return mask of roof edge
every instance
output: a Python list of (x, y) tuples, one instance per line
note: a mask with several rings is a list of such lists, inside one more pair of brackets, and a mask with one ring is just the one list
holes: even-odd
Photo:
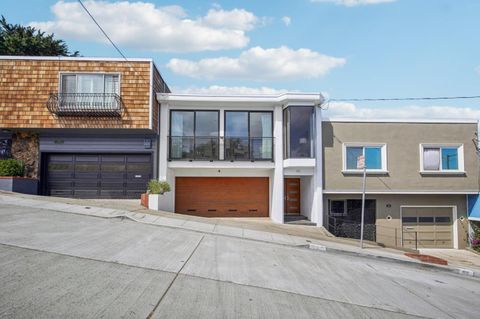
[(380, 119), (382, 118), (376, 119), (371, 119), (365, 118), (367, 119), (353, 118), (322, 118), (322, 121), (327, 122), (334, 122), (357, 123), (444, 123), (449, 124), (447, 123), (456, 124), (478, 124), (480, 120), (470, 119), (413, 119), (415, 118), (409, 119), (398, 119), (390, 118)]
[(10, 56), (0, 55), (0, 60), (36, 60), (51, 61), (49, 60), (58, 61), (104, 61), (127, 62), (153, 62), (153, 58), (128, 58), (126, 61), (124, 58), (102, 57), (77, 57), (55, 56)]

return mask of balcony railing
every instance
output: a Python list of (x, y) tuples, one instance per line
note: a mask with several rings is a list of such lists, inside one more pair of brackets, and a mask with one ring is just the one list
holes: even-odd
[(123, 107), (123, 102), (118, 94), (108, 93), (54, 93), (50, 95), (47, 105), (49, 111), (58, 116), (81, 116), (104, 117), (117, 117), (121, 116)]
[(171, 136), (169, 139), (169, 160), (219, 160), (219, 136), (215, 137)]
[(222, 138), (218, 137), (190, 136), (169, 136), (169, 160), (207, 160), (212, 161), (220, 159), (220, 141), (223, 140), (224, 152), (224, 160), (231, 161), (273, 161), (273, 137), (228, 137)]
[(235, 161), (238, 160), (248, 160), (252, 161), (261, 160), (273, 160), (273, 137), (224, 137), (225, 153), (225, 160)]

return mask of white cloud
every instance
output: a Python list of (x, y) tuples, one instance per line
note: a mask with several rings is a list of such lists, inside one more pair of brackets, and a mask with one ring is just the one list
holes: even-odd
[(285, 25), (286, 26), (288, 27), (291, 23), (291, 18), (289, 16), (285, 16), (283, 17), (282, 17), (281, 21), (282, 19), (282, 21)]
[(167, 65), (168, 68), (175, 73), (195, 78), (205, 78), (209, 79), (218, 78), (228, 78), (258, 80), (273, 80), (286, 79), (315, 78), (323, 75), (332, 69), (346, 64), (346, 59), (333, 57), (321, 54), (312, 50), (303, 48), (296, 50), (283, 46), (278, 48), (264, 49), (260, 47), (254, 47), (242, 52), (238, 58), (224, 57), (202, 59), (197, 61), (178, 59), (171, 59)]
[[(124, 1), (118, 2), (111, 2), (90, 0), (84, 2), (88, 9), (116, 44), (143, 50), (181, 52), (244, 48), (249, 42), (249, 38), (245, 33), (263, 22), (253, 14), (243, 9), (235, 9), (228, 11), (218, 8), (210, 9), (205, 16), (196, 18), (189, 17), (183, 8), (178, 5), (158, 7), (153, 3)], [(53, 21), (35, 22), (29, 24), (47, 32), (53, 32), (62, 38), (102, 42), (107, 41), (90, 18), (82, 8), (78, 2), (69, 2), (59, 1), (52, 6), (52, 11), (55, 17)]]
[(191, 87), (185, 88), (173, 87), (171, 91), (175, 93), (194, 94), (219, 95), (257, 95), (266, 94), (277, 95), (282, 93), (291, 92), (287, 90), (281, 89), (276, 89), (269, 87), (256, 87), (234, 86), (226, 86), (213, 85), (206, 87)]
[(251, 30), (258, 24), (259, 20), (254, 14), (243, 9), (234, 9), (230, 11), (226, 11), (222, 9), (210, 9), (207, 14), (201, 21), (206, 25), (211, 26), (217, 28), (226, 28), (236, 30), (244, 30), (246, 31)]
[(331, 102), (326, 105), (327, 109), (324, 113), (324, 116), (330, 118), (348, 118), (371, 119), (472, 119), (480, 120), (480, 109), (476, 109), (467, 107), (441, 106), (425, 106), (409, 105), (401, 107), (389, 108), (384, 107), (380, 108), (359, 107), (352, 103), (342, 102)]
[(397, 1), (395, 0), (311, 0), (311, 2), (322, 3), (333, 3), (337, 5), (341, 5), (349, 7), (364, 5), (370, 5), (374, 4), (389, 3)]

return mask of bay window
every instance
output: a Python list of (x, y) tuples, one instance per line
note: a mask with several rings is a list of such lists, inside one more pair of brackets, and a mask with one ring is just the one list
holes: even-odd
[(283, 110), (284, 124), (284, 130), (283, 134), (284, 142), (284, 158), (314, 158), (314, 108), (311, 106), (289, 106)]

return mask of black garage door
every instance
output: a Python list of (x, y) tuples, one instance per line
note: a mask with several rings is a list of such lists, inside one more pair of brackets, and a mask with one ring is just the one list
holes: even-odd
[(46, 181), (45, 186), (47, 195), (63, 197), (88, 198), (125, 198), (136, 199), (140, 198), (140, 194), (146, 192), (146, 185), (152, 177), (152, 158), (151, 154), (133, 154), (129, 155), (119, 154), (48, 154), (46, 160)]

